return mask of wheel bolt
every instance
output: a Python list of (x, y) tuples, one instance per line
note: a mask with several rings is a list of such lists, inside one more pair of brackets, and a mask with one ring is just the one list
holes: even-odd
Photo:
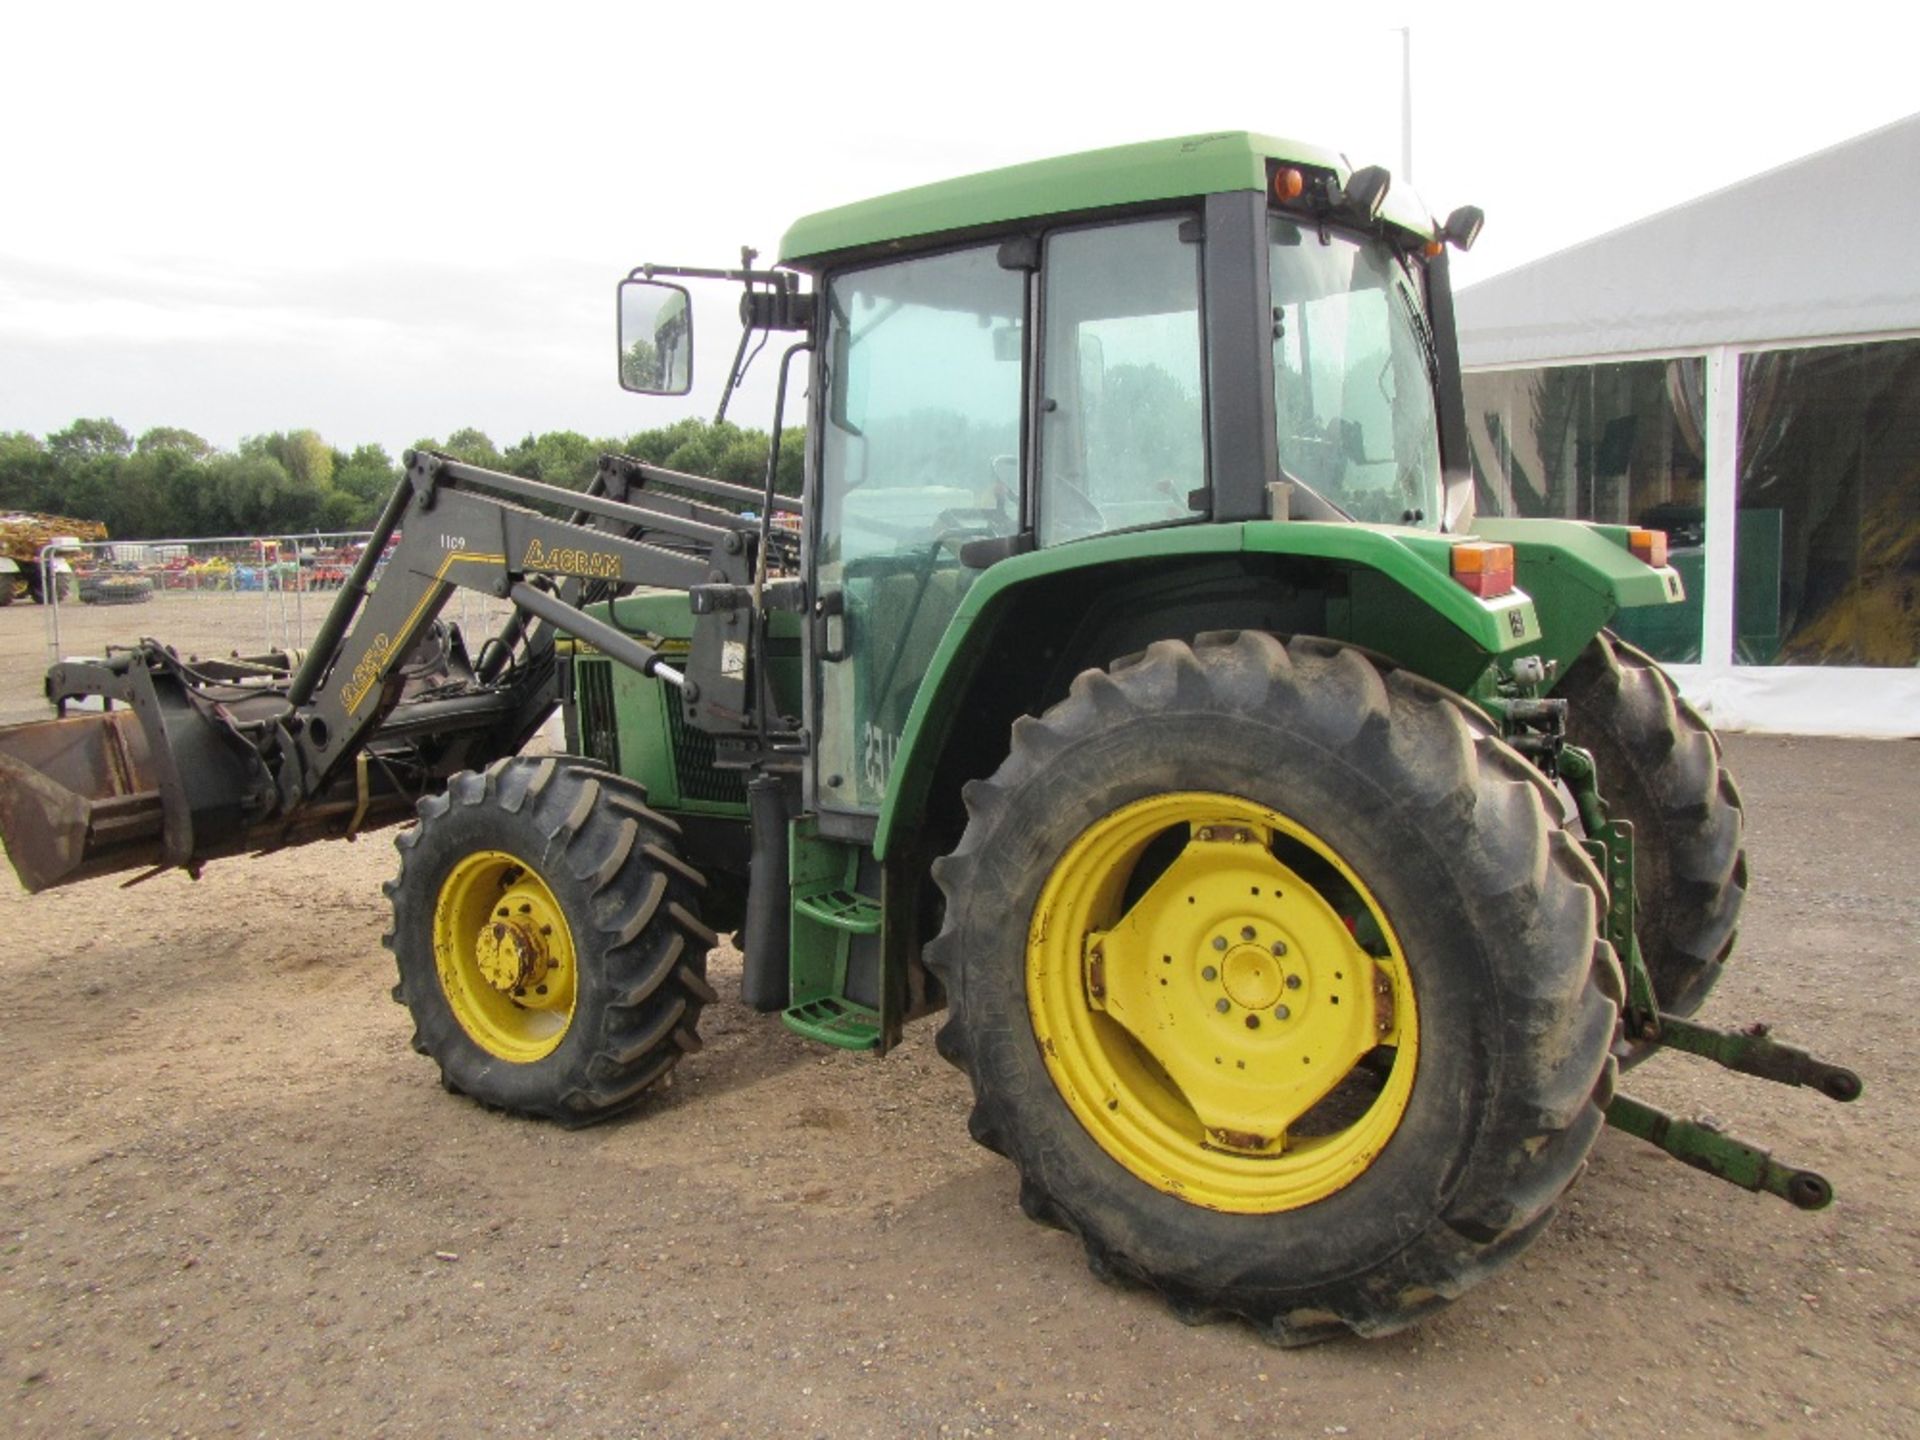
[(1301, 976), (1297, 975), (1287, 975), (1285, 982), (1287, 988), (1295, 990), (1299, 989), (1302, 983)]
[(1284, 957), (1288, 952), (1288, 947), (1284, 941), (1275, 941), (1271, 946), (1271, 953), (1276, 957)]
[(1253, 941), (1256, 937), (1256, 931), (1252, 925), (1242, 926), (1241, 935), (1243, 941)]
[(1222, 951), (1226, 950), (1228, 943), (1225, 937), (1221, 936), (1217, 936), (1212, 941), (1212, 947), (1217, 951)]
[(1273, 1014), (1274, 1018), (1278, 1021), (1284, 1021), (1290, 1017), (1290, 1010), (1286, 1005), (1282, 1004), (1275, 1007)]
[(1230, 1002), (1225, 998), (1221, 998), (1215, 1002), (1215, 1008), (1218, 1013), (1227, 1013), (1230, 1008)]
[(1210, 982), (1216, 980), (1218, 972), (1214, 966), (1207, 966), (1203, 968), (1201, 973), (1203, 980)]

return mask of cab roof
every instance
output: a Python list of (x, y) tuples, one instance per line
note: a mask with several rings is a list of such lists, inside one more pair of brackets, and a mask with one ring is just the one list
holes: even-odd
[[(1046, 159), (929, 184), (810, 214), (797, 220), (781, 239), (780, 262), (805, 270), (819, 269), (835, 255), (924, 237), (1050, 215), (1236, 191), (1265, 191), (1270, 159), (1334, 169), (1344, 184), (1352, 169), (1339, 153), (1306, 143), (1247, 132), (1218, 132), (1119, 146)], [(1391, 188), (1381, 214), (1390, 223), (1426, 237), (1434, 234), (1432, 220), (1406, 186)]]

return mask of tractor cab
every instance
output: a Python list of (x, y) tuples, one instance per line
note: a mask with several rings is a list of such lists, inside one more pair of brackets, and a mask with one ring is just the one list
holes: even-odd
[[(1470, 513), (1465, 454), (1440, 416), (1459, 413), (1443, 238), (1472, 241), (1466, 217), (1438, 227), (1378, 169), (1352, 173), (1334, 155), (1289, 141), (1227, 133), (1131, 146), (936, 184), (803, 218), (788, 230), (770, 300), (804, 316), (812, 356), (805, 585), (811, 615), (806, 717), (813, 744), (805, 801), (834, 834), (872, 839), (924, 678), (973, 584), (1000, 561), (1130, 534), (1143, 549), (1229, 544), (1197, 538), (1205, 527), (1263, 521), (1374, 522), (1438, 533)], [(622, 287), (622, 383), (652, 393), (677, 389), (648, 367), (691, 342), (684, 291), (659, 277), (742, 274), (643, 267)]]

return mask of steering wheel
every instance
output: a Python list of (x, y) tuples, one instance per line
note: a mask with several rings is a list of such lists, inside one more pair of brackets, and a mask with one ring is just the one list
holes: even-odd
[(1108, 528), (1104, 514), (1079, 483), (1060, 474), (1049, 477), (1046, 499), (1056, 504), (1059, 511), (1058, 520), (1060, 528), (1072, 535), (1096, 534)]
[(965, 507), (946, 510), (937, 515), (931, 525), (937, 545), (958, 536), (993, 538), (1009, 536), (1017, 531), (1017, 522), (1006, 510), (981, 507)]

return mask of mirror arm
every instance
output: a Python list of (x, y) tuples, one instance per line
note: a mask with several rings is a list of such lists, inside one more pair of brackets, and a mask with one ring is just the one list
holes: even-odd
[(664, 277), (706, 279), (765, 283), (781, 289), (792, 289), (797, 286), (798, 276), (782, 270), (726, 269), (677, 266), (645, 263), (631, 270), (626, 278), (636, 280), (646, 280)]

